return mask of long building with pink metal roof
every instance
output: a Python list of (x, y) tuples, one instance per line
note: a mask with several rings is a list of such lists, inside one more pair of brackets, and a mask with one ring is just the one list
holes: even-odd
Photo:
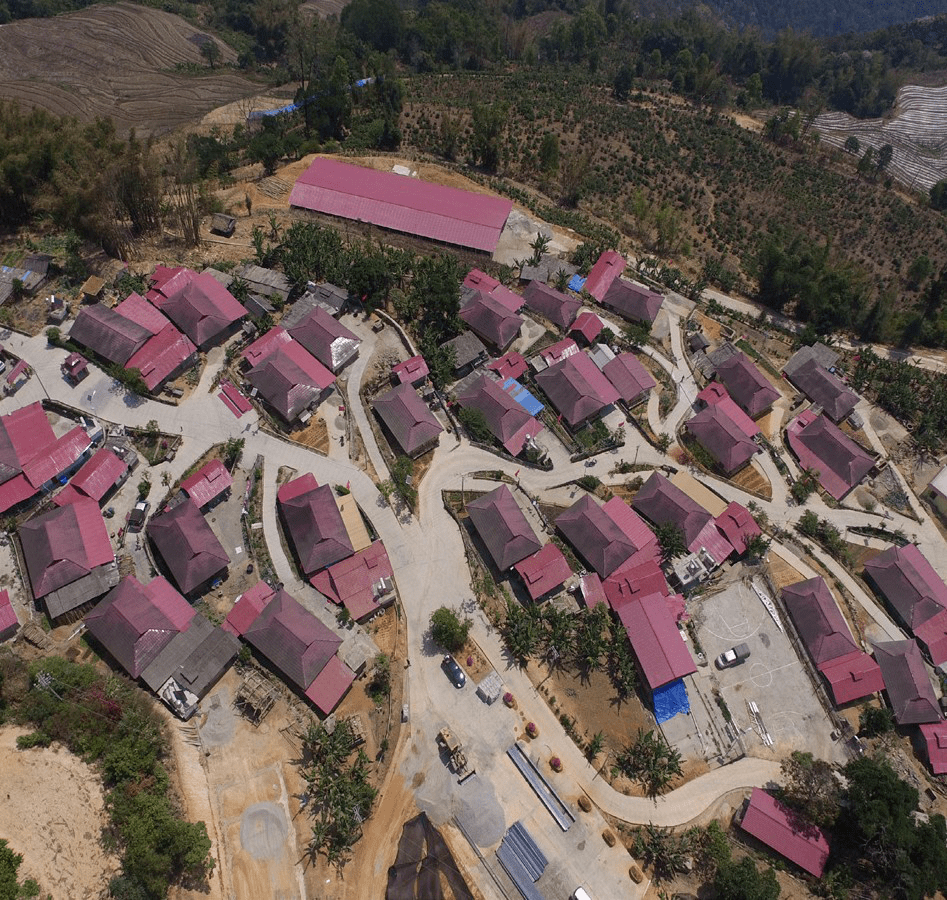
[(495, 251), (500, 234), (512, 209), (511, 200), (430, 183), (418, 179), (370, 169), (328, 158), (316, 158), (298, 179), (290, 195), (290, 205), (326, 215), (372, 224), (386, 229), (490, 254)]

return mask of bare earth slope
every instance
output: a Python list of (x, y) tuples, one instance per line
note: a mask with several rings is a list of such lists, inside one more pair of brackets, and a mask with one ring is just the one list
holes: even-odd
[[(205, 65), (200, 53), (200, 44), (209, 37), (179, 16), (127, 2), (109, 6), (98, 5), (73, 14), (47, 19), (22, 20), (0, 27), (0, 97), (86, 120), (110, 115), (120, 133), (134, 127), (141, 133), (164, 132), (199, 117), (211, 109), (254, 92), (255, 85), (237, 73), (222, 69), (204, 76), (174, 71), (177, 64)], [(219, 40), (221, 63), (233, 63), (236, 53)]]

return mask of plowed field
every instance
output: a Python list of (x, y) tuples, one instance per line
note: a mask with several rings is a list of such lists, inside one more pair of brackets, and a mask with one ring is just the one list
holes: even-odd
[[(222, 67), (204, 74), (176, 71), (178, 64), (206, 65), (200, 53), (200, 44), (209, 37), (179, 16), (129, 3), (95, 6), (79, 12), (54, 18), (22, 20), (0, 27), (0, 97), (89, 121), (99, 116), (110, 116), (121, 134), (134, 127), (141, 134), (164, 132), (198, 118), (218, 106), (255, 93), (258, 88), (240, 74)], [(234, 63), (235, 52), (218, 40), (221, 64)]]

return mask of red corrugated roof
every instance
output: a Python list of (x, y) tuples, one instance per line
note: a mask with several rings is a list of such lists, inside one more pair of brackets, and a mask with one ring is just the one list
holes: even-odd
[(913, 628), (913, 633), (917, 641), (924, 647), (935, 666), (947, 662), (947, 611), (942, 611)]
[(274, 595), (275, 591), (265, 581), (260, 581), (256, 585), (239, 596), (221, 626), (225, 630), (239, 637), (243, 635)]
[(598, 301), (601, 302), (612, 283), (624, 270), (626, 263), (625, 259), (616, 251), (610, 250), (603, 252), (589, 273), (584, 286), (585, 291)]
[(926, 754), (933, 774), (938, 775), (947, 773), (947, 722), (932, 724), (924, 724), (919, 727), (925, 742)]
[(284, 484), (278, 490), (277, 497), (277, 501), (281, 503), (287, 502), (297, 497), (316, 489), (319, 485), (315, 477), (312, 473), (306, 473)]
[(414, 385), (420, 382), (429, 375), (429, 368), (422, 356), (415, 356), (392, 366), (392, 372), (396, 377), (400, 384), (408, 383)]
[(656, 381), (638, 359), (632, 353), (622, 353), (605, 364), (602, 370), (606, 377), (611, 382), (625, 402), (632, 402), (651, 389), (656, 386)]
[(715, 522), (711, 520), (705, 524), (695, 538), (688, 546), (688, 550), (693, 553), (698, 553), (702, 550), (706, 550), (718, 565), (722, 563), (734, 553), (734, 549), (721, 531), (717, 529)]
[(30, 460), (23, 468), (24, 473), (32, 485), (37, 488), (61, 474), (74, 464), (89, 447), (91, 442), (85, 430), (80, 426), (75, 426), (71, 431), (59, 438), (51, 445), (45, 448), (42, 453)]
[(17, 627), (19, 623), (16, 613), (11, 603), (7, 590), (0, 590), (0, 639), (2, 639), (4, 632)]
[(581, 313), (576, 319), (569, 330), (570, 332), (576, 332), (582, 335), (588, 343), (592, 343), (603, 330), (604, 324), (600, 318), (593, 313), (587, 311)]
[(539, 356), (550, 366), (555, 364), (568, 357), (576, 354), (580, 352), (577, 343), (571, 338), (566, 338), (551, 345), (540, 351)]
[(310, 581), (313, 586), (335, 603), (344, 605), (354, 620), (359, 621), (379, 608), (373, 587), (383, 578), (393, 578), (393, 569), (383, 544), (377, 540), (368, 547), (345, 560), (335, 564), (313, 576)]
[(2, 422), (14, 454), (16, 464), (22, 466), (31, 459), (39, 454), (56, 441), (56, 437), (40, 402), (37, 401), (2, 417)]
[(867, 653), (857, 650), (819, 666), (819, 670), (829, 685), (836, 705), (843, 705), (886, 689), (880, 667)]
[(643, 597), (657, 594), (666, 597), (669, 593), (667, 583), (662, 570), (657, 561), (652, 559), (639, 565), (624, 569), (620, 575), (611, 575), (604, 583), (604, 592), (609, 605), (617, 614), (628, 603), (639, 600)]
[(7, 377), (6, 381), (8, 385), (12, 385), (20, 375), (28, 369), (28, 365), (24, 360), (20, 360), (13, 368)]
[(292, 338), (287, 330), (279, 326), (275, 326), (251, 343), (240, 356), (252, 367), (256, 366), (282, 345), (291, 342)]
[(546, 544), (537, 552), (515, 564), (514, 568), (522, 579), (530, 596), (534, 601), (561, 585), (571, 577), (573, 573), (565, 557), (557, 545), (551, 542)]
[(786, 429), (787, 439), (802, 469), (814, 468), (818, 474), (819, 483), (835, 500), (840, 500), (864, 478), (874, 465), (874, 460), (856, 443), (824, 416), (817, 416), (810, 410), (805, 410)]
[(536, 374), (536, 381), (548, 398), (570, 425), (575, 426), (595, 415), (619, 399), (618, 391), (585, 353), (577, 353)]
[(829, 853), (829, 844), (822, 830), (803, 820), (762, 789), (754, 788), (740, 827), (744, 830), (780, 854), (816, 877), (822, 876)]
[(148, 389), (152, 391), (166, 380), (190, 357), (196, 353), (196, 348), (192, 341), (178, 330), (172, 323), (168, 322), (166, 327), (146, 342), (126, 363), (125, 369), (135, 368), (139, 369)]
[(325, 715), (330, 714), (339, 703), (354, 681), (355, 675), (347, 665), (336, 656), (332, 656), (305, 692), (305, 696)]
[(752, 438), (759, 434), (760, 430), (756, 423), (740, 408), (730, 396), (725, 387), (718, 382), (712, 382), (697, 395), (697, 400), (702, 402), (709, 406), (717, 406), (747, 437)]
[(468, 273), (463, 282), (464, 286), (477, 290), (481, 290), (487, 293), (512, 312), (516, 313), (524, 305), (525, 301), (523, 297), (505, 286), (495, 279), (480, 270), (475, 268)]
[(233, 486), (233, 479), (230, 473), (221, 461), (214, 458), (182, 482), (181, 487), (199, 507), (203, 507)]
[(0, 513), (4, 512), (38, 493), (37, 489), (32, 486), (23, 474), (19, 474), (0, 485)]
[(664, 595), (656, 593), (621, 606), (618, 613), (646, 679), (652, 690), (696, 672), (696, 666), (671, 614)]
[(495, 250), (501, 232), (512, 208), (512, 201), (433, 184), (416, 179), (356, 166), (325, 158), (317, 158), (298, 179), (290, 195), (290, 205), (344, 218), (367, 222), (386, 228), (491, 253)]
[[(98, 502), (115, 484), (128, 468), (127, 464), (107, 448), (101, 448), (84, 464), (72, 478), (69, 486), (81, 494)], [(57, 505), (63, 505), (59, 499), (65, 492), (64, 490), (56, 499)]]
[(518, 379), (526, 372), (528, 367), (526, 361), (522, 355), (515, 351), (510, 351), (498, 359), (491, 361), (487, 366), (487, 368), (497, 373), (500, 381), (502, 382), (509, 378)]
[(631, 541), (638, 551), (651, 547), (657, 547), (658, 543), (656, 536), (636, 512), (621, 498), (616, 496), (607, 501), (602, 507), (603, 512), (612, 520)]
[(238, 417), (243, 414), (252, 410), (252, 405), (242, 393), (229, 381), (222, 381), (221, 386), (223, 394), (236, 410)]
[(585, 604), (590, 609), (601, 603), (607, 605), (607, 599), (605, 593), (603, 584), (599, 576), (595, 572), (584, 575), (580, 579), (580, 588)]
[(134, 292), (115, 307), (115, 312), (119, 314), (149, 331), (153, 335), (157, 335), (169, 325), (172, 324), (166, 316), (139, 294)]
[(715, 525), (723, 534), (738, 554), (742, 555), (746, 551), (747, 541), (753, 537), (762, 534), (761, 530), (748, 510), (736, 501), (732, 501), (723, 512), (715, 520)]

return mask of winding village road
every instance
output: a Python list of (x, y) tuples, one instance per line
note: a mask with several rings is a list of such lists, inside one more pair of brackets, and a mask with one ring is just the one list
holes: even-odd
[[(419, 515), (397, 513), (385, 503), (372, 480), (349, 460), (349, 449), (333, 436), (327, 457), (259, 429), (255, 411), (235, 419), (210, 387), (225, 355), (214, 350), (197, 389), (179, 406), (135, 398), (97, 369), (76, 389), (65, 383), (58, 368), (66, 353), (48, 346), (44, 336), (3, 335), (4, 346), (27, 361), (35, 373), (17, 395), (0, 400), (0, 413), (46, 397), (91, 413), (109, 423), (139, 427), (154, 419), (164, 432), (181, 435), (184, 443), (173, 461), (157, 468), (155, 479), (165, 470), (175, 480), (212, 444), (234, 437), (245, 438), (245, 459), (264, 457), (263, 500), (265, 537), (278, 576), (297, 596), (315, 598), (315, 592), (298, 578), (281, 545), (276, 518), (277, 473), (280, 465), (313, 472), (320, 483), (347, 484), (384, 542), (393, 565), (407, 625), (410, 659), (405, 692), (412, 713), (394, 755), (399, 772), (436, 823), (458, 822), (471, 845), (461, 860), (486, 897), (503, 897), (491, 860), (479, 852), (495, 845), (512, 822), (523, 819), (549, 850), (551, 874), (565, 896), (582, 881), (596, 897), (642, 896), (648, 884), (634, 885), (628, 878), (629, 857), (622, 847), (608, 849), (599, 836), (607, 824), (598, 812), (583, 817), (567, 832), (561, 834), (504, 754), (527, 718), (538, 725), (540, 736), (526, 751), (539, 763), (555, 753), (564, 761), (562, 774), (542, 770), (570, 805), (584, 792), (601, 812), (628, 822), (674, 826), (691, 822), (726, 795), (771, 782), (779, 776), (778, 762), (748, 756), (699, 777), (654, 801), (622, 794), (611, 787), (564, 732), (556, 716), (523, 671), (509, 661), (498, 634), (474, 603), (463, 539), (441, 499), (443, 490), (490, 490), (497, 484), (480, 481), (470, 473), (499, 470), (516, 478), (529, 495), (538, 496), (587, 472), (582, 462), (572, 464), (559, 452), (554, 469), (548, 473), (502, 459), (446, 433), (419, 488)], [(518, 710), (480, 702), (471, 684), (457, 692), (440, 671), (440, 654), (427, 635), (431, 612), (442, 605), (464, 608), (473, 617), (473, 637), (517, 699)], [(657, 421), (657, 403), (647, 410), (652, 429), (674, 435), (698, 392), (681, 345), (681, 309), (675, 304), (668, 313), (673, 360), (645, 348), (671, 375), (679, 394), (668, 417)], [(362, 354), (347, 373), (345, 402), (379, 477), (387, 471), (358, 393), (371, 353), (372, 331), (348, 316), (345, 323), (365, 340)], [(726, 500), (755, 501), (774, 525), (789, 530), (800, 515), (771, 459), (761, 465), (773, 484), (773, 500), (765, 502), (724, 481), (704, 478)], [(947, 549), (938, 529), (915, 500), (921, 522), (892, 513), (887, 526), (918, 537), (941, 576), (947, 576)], [(654, 467), (670, 462), (630, 427), (624, 430), (625, 446), (601, 457), (595, 473), (606, 484), (627, 478), (604, 472), (623, 458)], [(867, 611), (879, 638), (901, 638), (901, 632), (844, 568), (816, 547), (813, 553)], [(438, 758), (433, 736), (449, 724), (467, 748), (479, 776), (459, 786)], [(842, 527), (880, 523), (881, 517), (850, 505), (835, 510), (814, 496), (806, 507)], [(775, 544), (771, 550), (806, 575), (812, 568), (789, 547)], [(334, 610), (325, 605), (320, 618), (337, 631)], [(388, 859), (377, 859), (376, 868), (386, 867)]]

